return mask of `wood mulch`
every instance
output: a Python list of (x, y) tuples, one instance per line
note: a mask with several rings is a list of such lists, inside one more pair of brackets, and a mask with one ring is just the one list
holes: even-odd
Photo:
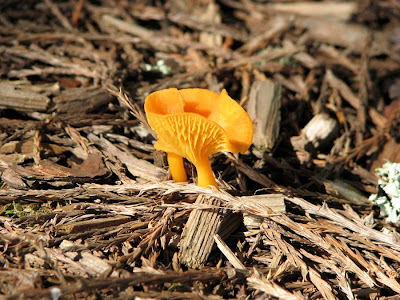
[[(400, 291), (400, 224), (388, 223), (367, 198), (376, 191), (378, 181), (374, 171), (386, 160), (400, 163), (400, 8), (398, 2), (389, 0), (335, 1), (189, 0), (148, 1), (82, 0), (29, 0), (25, 1), (3, 0), (0, 5), (0, 299), (232, 299), (396, 299)], [(225, 88), (252, 116), (255, 126), (254, 145), (244, 154), (218, 153), (211, 159), (220, 190), (196, 187), (195, 168), (186, 161), (190, 183), (176, 183), (169, 179), (165, 154), (154, 150), (154, 140), (142, 110), (145, 97), (151, 92), (169, 87), (184, 88), (192, 87), (205, 88), (218, 92)]]

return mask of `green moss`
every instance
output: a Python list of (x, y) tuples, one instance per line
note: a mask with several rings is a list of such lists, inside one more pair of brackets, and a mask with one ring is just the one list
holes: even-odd
[(5, 205), (0, 208), (0, 215), (4, 215), (13, 218), (22, 218), (27, 216), (41, 214), (45, 213), (49, 213), (50, 211), (48, 204), (41, 205), (39, 204), (22, 204), (14, 201), (11, 203), (9, 203)]

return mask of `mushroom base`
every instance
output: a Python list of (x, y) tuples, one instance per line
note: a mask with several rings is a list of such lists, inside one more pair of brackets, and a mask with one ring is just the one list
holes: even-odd
[(198, 186), (209, 188), (210, 184), (218, 189), (218, 186), (214, 177), (214, 176), (208, 156), (205, 157), (203, 157), (196, 162), (195, 166), (197, 171), (198, 179)]
[[(208, 156), (199, 158), (194, 164), (196, 168), (198, 177), (198, 186), (210, 188), (210, 185), (216, 187), (218, 190), (218, 185), (215, 179)], [(183, 159), (184, 158), (174, 153), (170, 152), (167, 155), (168, 162), (170, 169), (171, 175), (173, 180), (177, 182), (187, 182), (187, 176), (184, 165)]]
[(183, 182), (187, 181), (187, 177), (184, 165), (183, 158), (175, 153), (169, 152), (167, 155), (168, 164), (170, 168), (171, 176), (172, 174), (172, 179), (177, 182)]

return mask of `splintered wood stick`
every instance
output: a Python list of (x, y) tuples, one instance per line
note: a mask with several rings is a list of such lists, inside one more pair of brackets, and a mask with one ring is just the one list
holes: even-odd
[(196, 201), (196, 204), (217, 207), (213, 209), (196, 209), (192, 211), (186, 224), (182, 234), (182, 238), (180, 244), (179, 259), (180, 263), (192, 268), (199, 268), (203, 266), (207, 260), (215, 244), (213, 235), (217, 233), (225, 237), (232, 233), (239, 225), (241, 221), (241, 216), (231, 212), (222, 208), (216, 208), (221, 206), (222, 201), (211, 196), (199, 195)]

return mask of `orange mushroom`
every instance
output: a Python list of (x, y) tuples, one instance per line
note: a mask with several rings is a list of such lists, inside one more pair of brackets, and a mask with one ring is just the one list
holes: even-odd
[(214, 186), (218, 188), (210, 165), (209, 156), (217, 152), (226, 151), (235, 153), (247, 151), (252, 142), (253, 134), (253, 122), (245, 110), (223, 90), (220, 94), (204, 89), (181, 89), (172, 88), (153, 92), (145, 99), (145, 110), (148, 121), (151, 127), (157, 134), (158, 141), (154, 144), (156, 149), (167, 152), (169, 165), (173, 179), (178, 182), (188, 181), (184, 167), (183, 156), (196, 166), (198, 178), (198, 185), (204, 187)]

